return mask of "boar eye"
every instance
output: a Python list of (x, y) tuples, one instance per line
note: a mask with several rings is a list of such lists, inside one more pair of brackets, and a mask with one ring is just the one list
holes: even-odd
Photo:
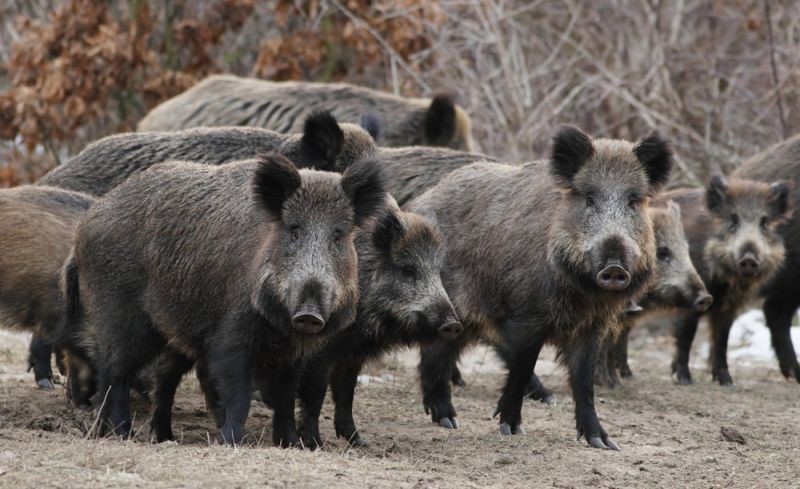
[(333, 236), (333, 240), (334, 244), (340, 244), (342, 236), (342, 231), (338, 229), (334, 231)]
[(768, 227), (768, 224), (769, 222), (767, 217), (762, 217), (760, 221), (760, 226), (763, 231), (766, 231)]
[(290, 227), (290, 236), (293, 241), (295, 241), (299, 239), (299, 230), (300, 226), (296, 225), (294, 225)]
[(594, 196), (587, 196), (586, 199), (586, 204), (588, 207), (592, 207), (595, 205), (595, 201), (593, 197)]
[(658, 260), (667, 263), (669, 263), (671, 259), (671, 251), (666, 247), (659, 247), (657, 250), (657, 255), (656, 255)]
[(729, 222), (729, 227), (731, 231), (734, 231), (738, 228), (739, 224), (739, 216), (736, 214), (731, 214)]
[(415, 266), (407, 265), (402, 267), (402, 273), (408, 278), (415, 278), (416, 276), (416, 270)]

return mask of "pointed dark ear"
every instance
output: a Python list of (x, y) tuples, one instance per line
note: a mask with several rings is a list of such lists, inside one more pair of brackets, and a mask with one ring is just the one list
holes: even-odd
[(434, 97), (426, 113), (424, 125), (426, 143), (435, 146), (445, 146), (453, 139), (456, 129), (456, 110), (453, 96), (448, 94), (439, 94)]
[(360, 116), (359, 122), (359, 126), (368, 132), (375, 142), (380, 136), (381, 122), (379, 116), (373, 113), (365, 113)]
[(786, 181), (777, 181), (770, 184), (770, 209), (774, 217), (780, 217), (785, 215), (789, 210), (789, 195), (791, 191), (791, 184)]
[(351, 164), (342, 175), (341, 185), (345, 192), (350, 198), (353, 205), (356, 225), (360, 225), (367, 219), (377, 214), (386, 204), (386, 193), (379, 163), (368, 160)]
[(673, 153), (668, 141), (660, 136), (658, 132), (653, 131), (646, 137), (638, 142), (633, 150), (638, 159), (644, 167), (647, 174), (651, 192), (656, 192), (668, 181), (673, 164)]
[(574, 177), (580, 169), (594, 154), (594, 149), (591, 137), (576, 127), (568, 124), (560, 127), (554, 136), (550, 163), (551, 173), (562, 186), (569, 187)]
[(390, 253), (392, 244), (402, 238), (405, 232), (403, 225), (395, 212), (388, 210), (381, 214), (376, 223), (372, 237), (376, 249), (386, 254)]
[(304, 162), (306, 166), (320, 170), (329, 170), (333, 168), (336, 160), (342, 149), (344, 142), (344, 134), (334, 116), (329, 111), (323, 110), (314, 112), (305, 120), (303, 133), (300, 144)]
[(283, 203), (302, 185), (301, 176), (293, 163), (280, 154), (271, 153), (257, 157), (258, 163), (252, 182), (252, 187), (255, 199), (263, 208), (280, 219)]
[(727, 198), (728, 186), (722, 175), (713, 175), (706, 189), (706, 205), (709, 211), (713, 214), (721, 214)]

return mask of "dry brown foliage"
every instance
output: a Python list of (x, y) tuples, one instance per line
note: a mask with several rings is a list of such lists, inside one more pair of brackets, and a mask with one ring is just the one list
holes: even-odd
[(599, 136), (636, 138), (655, 128), (675, 141), (680, 168), (674, 184), (697, 184), (714, 172), (728, 172), (749, 155), (800, 129), (797, 107), (800, 58), (800, 3), (790, 0), (601, 0), (438, 0), (424, 3), (411, 0), (172, 0), (162, 1), (17, 0), (0, 9), (0, 139), (0, 162), (16, 162), (20, 182), (28, 180), (28, 159), (63, 158), (97, 137), (130, 128), (154, 104), (177, 93), (211, 72), (227, 72), (273, 79), (346, 80), (409, 95), (427, 95), (440, 90), (454, 91), (473, 117), (476, 136), (484, 152), (515, 161), (545, 156), (549, 136), (558, 123), (574, 123)]

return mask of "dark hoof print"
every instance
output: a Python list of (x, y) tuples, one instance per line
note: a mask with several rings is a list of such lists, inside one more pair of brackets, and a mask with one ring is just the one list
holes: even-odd
[(53, 379), (43, 378), (45, 379), (40, 379), (37, 381), (37, 385), (40, 389), (47, 390), (53, 390), (54, 388), (54, 384), (52, 380)]

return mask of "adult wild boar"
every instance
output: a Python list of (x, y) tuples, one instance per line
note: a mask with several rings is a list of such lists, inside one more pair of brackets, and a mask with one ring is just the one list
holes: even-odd
[(762, 290), (765, 301), (763, 307), (767, 325), (770, 329), (772, 345), (778, 358), (780, 370), (785, 377), (800, 382), (800, 369), (790, 333), (793, 318), (800, 303), (799, 279), (800, 275), (800, 210), (800, 136), (796, 136), (773, 146), (749, 159), (733, 173), (734, 177), (769, 182), (784, 180), (789, 182), (792, 188), (788, 199), (791, 212), (785, 221), (778, 228), (778, 233), (784, 238), (785, 250), (785, 262), (776, 275)]
[(377, 141), (382, 146), (442, 146), (468, 151), (472, 149), (471, 122), (465, 111), (453, 102), (453, 98), (447, 95), (438, 95), (433, 98), (403, 98), (385, 92), (343, 83), (278, 82), (236, 77), (231, 75), (212, 75), (188, 90), (162, 103), (150, 111), (139, 123), (138, 131), (170, 131), (202, 126), (256, 126), (284, 133), (299, 130), (305, 117), (313, 110), (328, 109), (341, 121), (355, 123), (365, 114), (371, 114), (379, 120), (382, 127), (381, 134)]
[(291, 160), (297, 166), (331, 171), (335, 168), (343, 168), (353, 162), (371, 157), (375, 149), (374, 139), (362, 128), (352, 124), (339, 124), (329, 112), (321, 111), (312, 113), (302, 121), (302, 133), (284, 134), (257, 128), (200, 128), (174, 132), (129, 133), (106, 137), (89, 145), (80, 153), (42, 177), (38, 183), (84, 192), (96, 196), (102, 196), (127, 178), (161, 162), (179, 160), (211, 165), (217, 165), (250, 158), (269, 152), (279, 152)]
[(74, 250), (63, 271), (72, 329), (81, 331), (97, 349), (93, 357), (99, 373), (99, 393), (106, 395), (100, 415), (102, 421), (124, 437), (131, 431), (129, 391), (137, 373), (160, 354), (151, 426), (158, 441), (172, 438), (170, 415), (175, 391), (184, 373), (198, 360), (206, 380), (204, 388), (215, 401), (213, 410), (224, 441), (237, 444), (243, 439), (253, 377), (273, 379), (270, 390), (274, 399), (273, 440), (279, 446), (298, 443), (294, 420), (297, 364), (320, 349), (334, 335), (354, 321), (358, 294), (357, 259), (353, 240), (355, 228), (384, 206), (385, 195), (378, 166), (369, 162), (352, 165), (342, 174), (297, 169), (289, 160), (275, 154), (259, 159), (213, 167), (180, 162), (160, 165), (126, 181), (94, 206), (77, 229)]
[(593, 139), (576, 128), (564, 127), (555, 135), (550, 161), (531, 163), (519, 168), (494, 164), (476, 164), (457, 170), (408, 206), (408, 210), (432, 217), (447, 242), (443, 282), (466, 330), (458, 340), (425, 349), (420, 366), (424, 402), (434, 421), (451, 423), (456, 414), (449, 397), (452, 368), (462, 348), (479, 337), (494, 343), (509, 372), (496, 411), (500, 416), (500, 432), (507, 435), (522, 433), (521, 414), (523, 396), (543, 343), (553, 342), (569, 372), (569, 380), (575, 401), (575, 414), (578, 437), (585, 436), (591, 447), (617, 448), (600, 424), (594, 406), (593, 373), (599, 347), (631, 300), (645, 287), (655, 265), (655, 246), (652, 226), (647, 211), (649, 198), (667, 181), (672, 164), (672, 153), (665, 140), (654, 133), (635, 144), (623, 140)]
[(299, 387), (298, 395), (303, 409), (301, 433), (306, 446), (317, 446), (321, 441), (318, 422), (327, 387), (330, 383), (335, 405), (334, 423), (336, 434), (355, 446), (366, 445), (355, 425), (352, 412), (355, 387), (363, 364), (401, 346), (419, 345), (440, 338), (451, 340), (460, 334), (462, 327), (441, 281), (441, 268), (443, 264), (443, 239), (431, 222), (421, 216), (403, 211), (393, 206), (371, 226), (358, 232), (356, 242), (359, 260), (359, 281), (360, 297), (355, 324), (337, 336), (306, 365)]
[(51, 356), (53, 349), (53, 334), (63, 316), (63, 303), (59, 288), (59, 271), (68, 254), (72, 243), (74, 230), (80, 218), (94, 201), (91, 196), (66, 190), (43, 186), (23, 186), (0, 190), (0, 269), (0, 325), (6, 328), (24, 330), (34, 333), (30, 348), (29, 369), (33, 369), (36, 382), (43, 389), (53, 389), (53, 375), (51, 367)]
[[(783, 240), (776, 230), (789, 215), (789, 186), (784, 182), (778, 181), (771, 184), (749, 180), (733, 179), (727, 181), (719, 176), (713, 176), (706, 189), (682, 189), (664, 193), (662, 198), (674, 200), (681, 206), (684, 229), (689, 242), (691, 259), (714, 300), (707, 313), (710, 325), (712, 349), (711, 362), (712, 377), (722, 385), (729, 385), (733, 383), (727, 364), (727, 346), (730, 329), (737, 315), (757, 294), (760, 288), (774, 277), (783, 263), (785, 252)], [(677, 349), (671, 370), (679, 384), (689, 384), (692, 380), (688, 365), (690, 350), (702, 312), (687, 312), (677, 315), (676, 339)]]
[[(656, 266), (653, 278), (650, 283), (644, 296), (638, 299), (639, 306), (647, 312), (663, 308), (693, 310), (699, 313), (705, 312), (713, 302), (713, 298), (708, 292), (692, 262), (689, 251), (689, 247), (682, 225), (680, 208), (674, 201), (667, 201), (662, 203), (656, 202), (648, 210), (654, 231), (656, 247)], [(627, 313), (620, 319), (622, 326), (618, 336), (609, 338), (604, 352), (601, 356), (595, 376), (597, 383), (611, 387), (618, 383), (618, 374), (623, 377), (631, 377), (632, 373), (628, 363), (628, 336), (639, 315)]]

